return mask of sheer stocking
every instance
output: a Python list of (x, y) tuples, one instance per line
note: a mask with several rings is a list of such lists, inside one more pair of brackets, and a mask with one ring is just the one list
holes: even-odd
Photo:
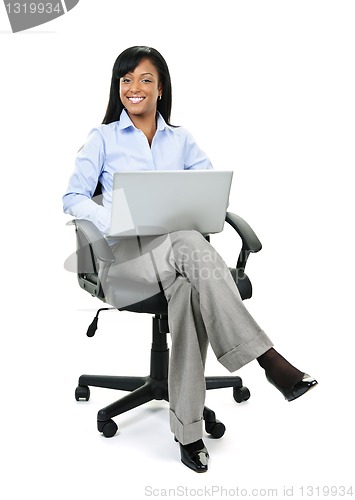
[(304, 374), (292, 365), (272, 347), (257, 359), (259, 364), (277, 385), (283, 388), (292, 387), (303, 378)]

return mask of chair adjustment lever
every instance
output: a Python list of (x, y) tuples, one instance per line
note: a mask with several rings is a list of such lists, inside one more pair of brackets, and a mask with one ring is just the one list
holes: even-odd
[(109, 308), (100, 308), (97, 312), (92, 322), (89, 326), (86, 334), (88, 337), (92, 337), (95, 335), (98, 325), (98, 317), (101, 311), (114, 309), (116, 308), (111, 307)]

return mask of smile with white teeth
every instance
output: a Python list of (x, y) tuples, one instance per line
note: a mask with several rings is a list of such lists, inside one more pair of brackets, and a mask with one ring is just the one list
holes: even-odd
[(130, 97), (127, 99), (131, 100), (129, 101), (135, 104), (139, 103), (145, 99), (142, 97)]

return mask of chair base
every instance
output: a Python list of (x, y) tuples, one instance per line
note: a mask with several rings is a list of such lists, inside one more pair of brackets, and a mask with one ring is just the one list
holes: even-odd
[[(99, 432), (103, 433), (105, 437), (111, 437), (117, 432), (117, 424), (111, 419), (119, 415), (153, 400), (162, 400), (169, 401), (168, 390), (168, 379), (169, 349), (166, 341), (167, 327), (165, 318), (155, 316), (153, 320), (153, 341), (151, 351), (151, 364), (150, 375), (143, 377), (123, 376), (81, 375), (75, 393), (76, 400), (90, 400), (90, 386), (126, 391), (131, 391), (127, 395), (100, 410), (97, 416), (97, 425)], [(206, 390), (213, 389), (232, 387), (234, 400), (239, 403), (250, 398), (250, 391), (243, 386), (242, 379), (238, 376), (226, 376), (224, 377), (206, 377)], [(225, 428), (223, 424), (217, 420), (213, 411), (205, 406), (203, 414), (206, 432), (217, 439), (224, 434)]]

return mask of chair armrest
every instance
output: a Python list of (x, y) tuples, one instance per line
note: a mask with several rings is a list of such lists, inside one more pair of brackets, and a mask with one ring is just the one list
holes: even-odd
[(104, 237), (97, 227), (90, 221), (85, 219), (77, 219), (72, 221), (67, 224), (70, 225), (75, 224), (76, 230), (80, 230), (84, 235), (90, 245), (91, 245), (96, 258), (102, 262), (111, 263), (115, 263), (115, 258), (113, 253), (109, 245)]
[(227, 211), (225, 221), (232, 226), (239, 235), (243, 243), (243, 250), (249, 252), (254, 253), (258, 252), (262, 249), (262, 245), (260, 241), (253, 230), (246, 221), (239, 216)]
[(225, 221), (230, 224), (238, 234), (242, 241), (242, 248), (238, 257), (236, 268), (238, 275), (239, 279), (243, 279), (245, 275), (244, 272), (250, 253), (255, 253), (261, 251), (262, 245), (260, 241), (252, 229), (246, 221), (239, 216), (227, 211)]

